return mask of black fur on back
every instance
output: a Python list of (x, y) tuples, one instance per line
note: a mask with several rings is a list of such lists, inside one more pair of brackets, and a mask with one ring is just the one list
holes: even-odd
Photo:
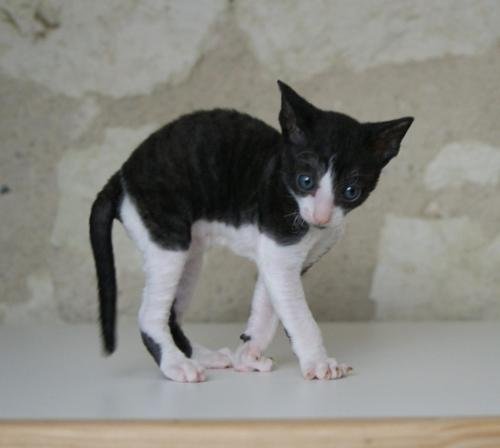
[(292, 229), (292, 219), (284, 220), (282, 216), (294, 210), (295, 202), (287, 191), (279, 173), (282, 138), (279, 132), (257, 119), (232, 110), (215, 110), (197, 112), (184, 116), (160, 129), (139, 146), (122, 167), (122, 173), (127, 192), (133, 199), (145, 224), (155, 241), (166, 248), (186, 250), (190, 245), (191, 226), (196, 220), (219, 221), (236, 227), (248, 223), (256, 223), (279, 241), (291, 243), (301, 236)]

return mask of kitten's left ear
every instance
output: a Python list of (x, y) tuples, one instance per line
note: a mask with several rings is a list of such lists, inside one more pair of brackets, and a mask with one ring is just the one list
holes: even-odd
[(366, 123), (365, 125), (368, 129), (369, 134), (368, 141), (368, 145), (375, 153), (383, 165), (387, 164), (390, 160), (398, 154), (401, 142), (406, 133), (414, 120), (414, 117), (405, 117), (398, 119), (389, 121), (373, 123)]

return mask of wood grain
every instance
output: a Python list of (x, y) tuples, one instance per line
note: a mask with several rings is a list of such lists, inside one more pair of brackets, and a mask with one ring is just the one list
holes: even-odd
[(254, 448), (297, 447), (346, 448), (377, 447), (390, 448), (397, 447), (500, 448), (500, 418), (423, 419), (392, 419), (305, 421), (192, 422), (130, 421), (58, 421), (36, 422), (22, 421), (0, 422), (0, 447), (11, 448), (39, 447), (58, 448), (103, 447), (138, 448), (143, 447), (218, 448), (233, 447)]

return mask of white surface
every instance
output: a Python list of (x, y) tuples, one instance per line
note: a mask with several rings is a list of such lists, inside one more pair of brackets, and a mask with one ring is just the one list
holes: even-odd
[[(135, 322), (120, 322), (118, 351), (109, 360), (100, 356), (96, 325), (0, 325), (0, 419), (19, 419), (230, 419), (422, 416), (455, 416), (500, 415), (500, 322), (468, 323), (341, 323), (322, 325), (324, 337), (331, 354), (355, 367), (355, 373), (346, 379), (324, 382), (303, 380), (286, 338), (281, 333), (269, 351), (277, 364), (272, 373), (238, 373), (231, 370), (209, 372), (207, 382), (198, 384), (179, 384), (164, 379), (141, 343)], [(240, 324), (188, 325), (188, 333), (195, 339), (215, 348), (229, 345), (234, 349), (244, 325)]]

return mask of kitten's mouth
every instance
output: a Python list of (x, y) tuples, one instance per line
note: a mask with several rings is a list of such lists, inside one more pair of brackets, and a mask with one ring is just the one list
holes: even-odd
[(322, 230), (326, 229), (330, 227), (331, 219), (327, 221), (323, 221), (323, 222), (316, 219), (315, 219), (308, 214), (306, 212), (305, 216), (302, 216), (303, 221), (307, 223), (311, 228), (315, 228), (321, 230)]

